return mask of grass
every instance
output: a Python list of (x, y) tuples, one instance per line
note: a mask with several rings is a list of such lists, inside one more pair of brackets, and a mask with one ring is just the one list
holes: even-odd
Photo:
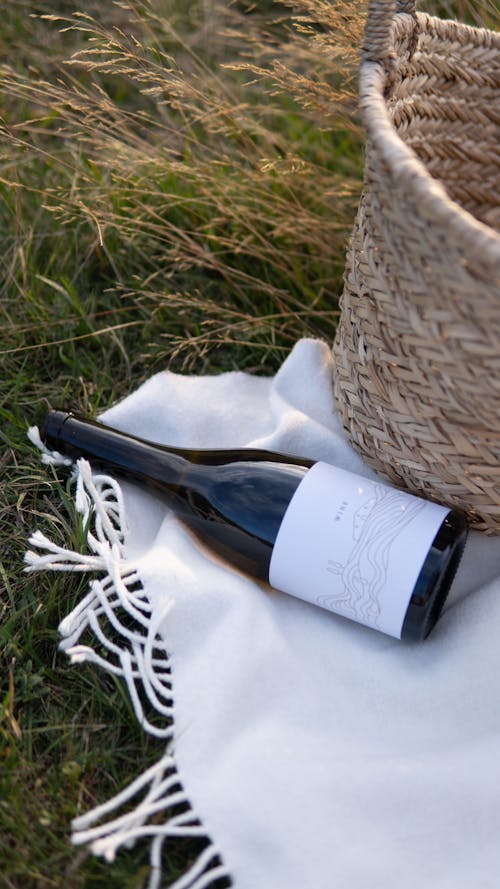
[[(268, 373), (275, 371), (295, 341), (306, 334), (333, 341), (346, 242), (362, 184), (362, 137), (356, 118), (355, 78), (364, 11), (359, 0), (299, 0), (295, 3), (144, 0), (108, 4), (67, 0), (7, 0), (0, 23), (0, 303), (2, 318), (0, 393), (1, 480), (0, 501), (0, 812), (1, 886), (10, 889), (141, 887), (147, 872), (147, 851), (138, 845), (109, 865), (68, 844), (70, 818), (114, 793), (158, 757), (163, 746), (137, 729), (122, 685), (90, 667), (71, 668), (58, 650), (57, 624), (87, 589), (85, 578), (22, 574), (22, 559), (28, 534), (38, 526), (62, 544), (86, 548), (65, 475), (42, 467), (26, 438), (27, 427), (40, 419), (47, 405), (66, 404), (92, 414), (116, 402), (159, 368), (201, 373), (237, 368)], [(440, 10), (493, 23), (494, 4), (439, 3)], [(165, 862), (165, 876), (181, 873), (197, 848), (171, 847)]]

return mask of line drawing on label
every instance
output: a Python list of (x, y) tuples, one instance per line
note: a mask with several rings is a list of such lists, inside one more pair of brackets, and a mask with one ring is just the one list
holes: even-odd
[(366, 491), (370, 488), (369, 498), (353, 515), (351, 534), (353, 545), (344, 564), (333, 560), (328, 561), (327, 571), (338, 577), (341, 587), (338, 591), (316, 597), (316, 604), (333, 612), (339, 612), (361, 623), (377, 627), (381, 611), (380, 595), (386, 586), (391, 548), (394, 542), (420, 511), (426, 507), (426, 503), (396, 490), (371, 482), (365, 482)]

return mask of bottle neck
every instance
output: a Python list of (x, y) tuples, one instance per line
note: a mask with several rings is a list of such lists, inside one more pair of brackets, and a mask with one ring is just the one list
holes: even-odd
[(128, 435), (101, 424), (58, 411), (52, 411), (47, 416), (42, 432), (42, 437), (47, 447), (61, 452), (73, 459), (84, 458), (103, 469), (115, 471), (124, 476), (141, 480), (160, 483), (177, 488), (186, 481), (194, 467), (184, 455)]
[(102, 462), (110, 465), (114, 456), (114, 447), (118, 441), (122, 440), (127, 450), (134, 442), (141, 448), (136, 452), (139, 459), (149, 450), (171, 457), (179, 457), (191, 465), (218, 466), (238, 462), (261, 462), (266, 461), (310, 468), (315, 461), (282, 453), (260, 449), (245, 448), (229, 449), (193, 449), (165, 446), (146, 441), (133, 435), (125, 434), (104, 425), (72, 413), (52, 409), (47, 415), (41, 431), (42, 438), (47, 447), (60, 451), (72, 458), (85, 457), (97, 461), (100, 456)]

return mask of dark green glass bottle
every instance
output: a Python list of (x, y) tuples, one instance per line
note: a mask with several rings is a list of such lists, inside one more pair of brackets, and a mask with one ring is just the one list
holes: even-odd
[(98, 468), (152, 488), (160, 494), (183, 522), (221, 557), (239, 569), (278, 588), (348, 618), (403, 639), (418, 640), (426, 637), (439, 617), (465, 544), (468, 527), (459, 513), (326, 464), (275, 452), (248, 449), (196, 450), (168, 447), (144, 440), (63, 411), (49, 411), (40, 434), (46, 445), (74, 459), (84, 457)]

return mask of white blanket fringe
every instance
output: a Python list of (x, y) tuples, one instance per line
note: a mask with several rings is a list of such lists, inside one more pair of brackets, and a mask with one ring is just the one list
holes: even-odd
[[(126, 532), (126, 520), (122, 492), (116, 480), (105, 475), (93, 475), (88, 461), (78, 460), (74, 477), (76, 482), (75, 504), (86, 530), (88, 553), (84, 554), (59, 546), (37, 530), (29, 539), (30, 549), (25, 556), (26, 572), (46, 570), (56, 571), (93, 572), (101, 576), (91, 581), (88, 594), (60, 624), (61, 647), (74, 663), (90, 662), (125, 680), (138, 723), (147, 733), (171, 741), (173, 734), (173, 698), (169, 657), (158, 629), (174, 603), (172, 598), (153, 613), (144, 591), (136, 568), (124, 558), (123, 545)], [(140, 838), (150, 838), (150, 874), (148, 889), (159, 889), (162, 876), (161, 859), (163, 844), (171, 837), (192, 837), (205, 839), (208, 843), (189, 870), (173, 884), (169, 889), (207, 889), (222, 877), (229, 879), (229, 872), (221, 862), (221, 852), (206, 834), (200, 820), (193, 811), (178, 776), (175, 755), (168, 748), (158, 761), (113, 798), (89, 812), (74, 819), (72, 841), (76, 845), (89, 844), (93, 853), (113, 862), (119, 847), (130, 847)], [(71, 461), (59, 454), (48, 451), (42, 443), (38, 429), (29, 429), (29, 438), (42, 452), (42, 462), (54, 465), (71, 465)], [(167, 818), (164, 823), (149, 822), (159, 812), (171, 810), (174, 805), (185, 810)], [(141, 792), (143, 797), (133, 808), (100, 824), (96, 823), (130, 803)], [(79, 641), (85, 631), (90, 631), (91, 638), (108, 653), (107, 658), (98, 653), (93, 646)], [(162, 724), (152, 723), (147, 717), (144, 708), (146, 703)]]
[(49, 450), (42, 441), (38, 427), (34, 426), (28, 429), (27, 435), (30, 441), (40, 450), (42, 462), (47, 465), (58, 465), (71, 466), (73, 461), (69, 458), (64, 456), (58, 452)]

